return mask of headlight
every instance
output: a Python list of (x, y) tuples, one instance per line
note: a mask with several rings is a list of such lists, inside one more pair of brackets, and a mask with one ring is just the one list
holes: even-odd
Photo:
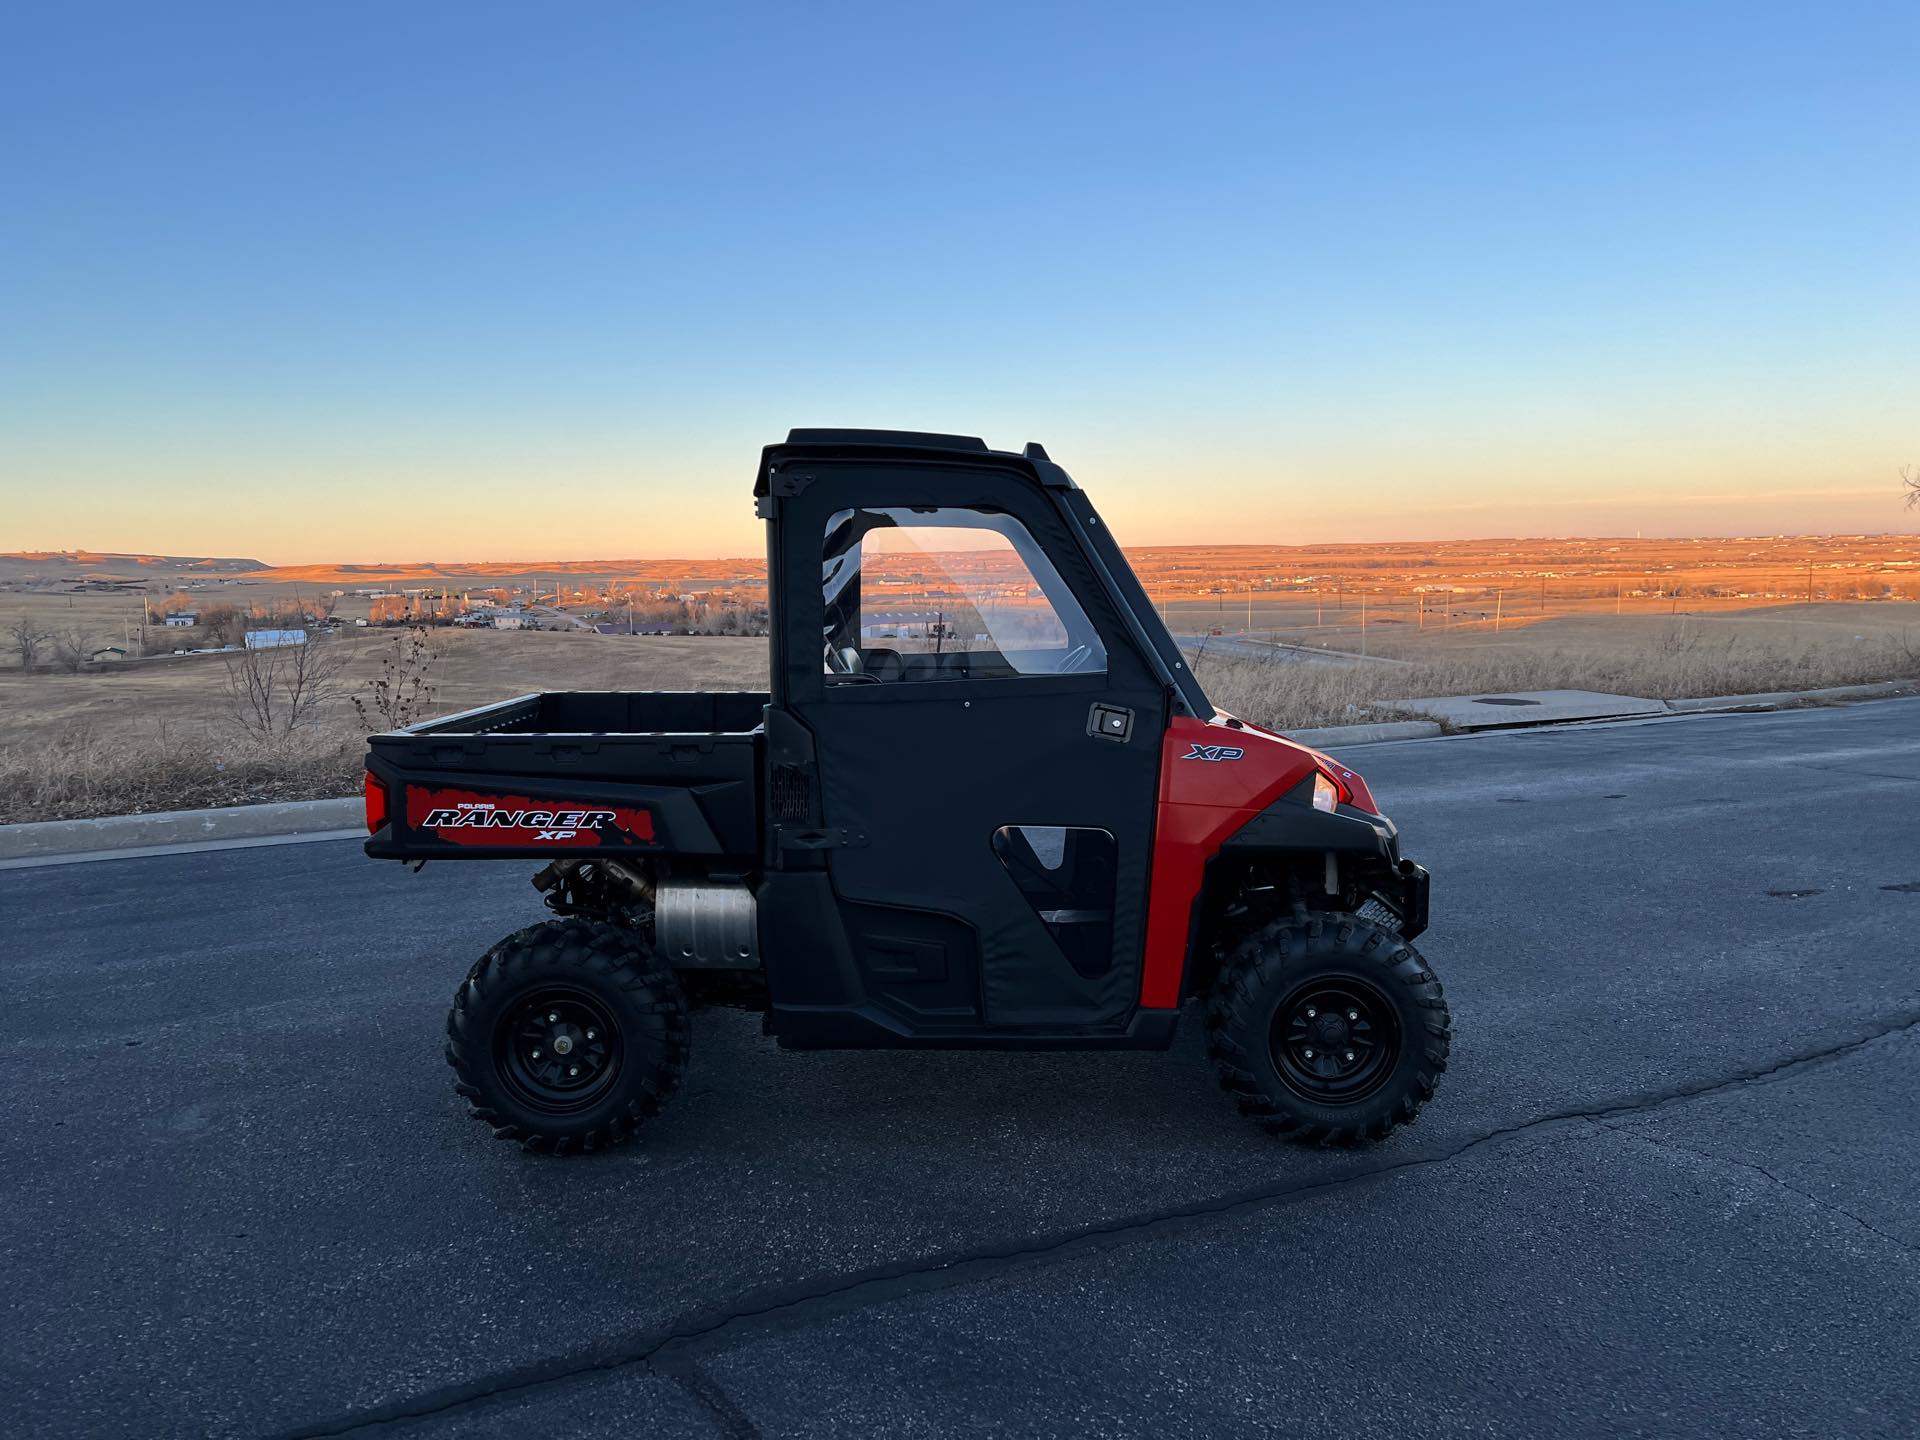
[(1334, 782), (1326, 773), (1316, 771), (1312, 803), (1315, 809), (1330, 813), (1335, 812), (1339, 799), (1339, 791)]

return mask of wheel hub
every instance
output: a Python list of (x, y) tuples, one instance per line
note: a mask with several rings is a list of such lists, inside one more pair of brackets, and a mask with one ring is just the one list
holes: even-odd
[(1311, 1022), (1312, 1038), (1322, 1046), (1329, 1049), (1346, 1044), (1350, 1037), (1349, 1023), (1336, 1015), (1324, 1014)]
[(1281, 1080), (1298, 1095), (1321, 1104), (1354, 1103), (1377, 1091), (1391, 1074), (1400, 1054), (1400, 1033), (1397, 1015), (1386, 996), (1370, 981), (1359, 977), (1327, 976), (1304, 981), (1286, 996), (1275, 1009), (1270, 1034), (1270, 1054)]
[(518, 1097), (529, 1106), (548, 1114), (563, 1114), (591, 1106), (610, 1085), (619, 1065), (618, 1033), (609, 1010), (594, 996), (583, 991), (541, 990), (505, 1010), (495, 1036), (496, 1058), (503, 1075)]

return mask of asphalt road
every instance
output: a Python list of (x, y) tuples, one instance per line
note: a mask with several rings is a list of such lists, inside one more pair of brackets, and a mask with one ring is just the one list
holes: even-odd
[(1421, 945), (1447, 984), (1457, 1026), (1452, 1070), (1419, 1125), (1368, 1151), (1329, 1154), (1273, 1143), (1225, 1104), (1201, 1062), (1194, 1023), (1173, 1055), (781, 1054), (733, 1011), (698, 1017), (692, 1084), (637, 1149), (557, 1163), (521, 1155), (465, 1117), (440, 1056), (444, 1005), (472, 956), (540, 911), (520, 865), (380, 866), (340, 841), (0, 872), (0, 1061), (13, 1122), (0, 1179), (0, 1431), (10, 1435), (692, 1435), (1913, 1436), (1920, 1403), (1920, 700), (1374, 746), (1350, 754), (1435, 875), (1435, 927)]

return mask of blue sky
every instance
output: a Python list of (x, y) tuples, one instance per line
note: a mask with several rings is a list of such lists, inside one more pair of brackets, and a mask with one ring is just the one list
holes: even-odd
[(274, 561), (751, 553), (757, 546), (747, 489), (757, 447), (794, 424), (869, 424), (1044, 439), (1134, 544), (1525, 534), (1913, 529), (1898, 505), (1898, 466), (1920, 460), (1920, 6), (924, 6), (187, 4), (15, 6), (0, 53), (0, 549), (61, 546), (252, 554)]

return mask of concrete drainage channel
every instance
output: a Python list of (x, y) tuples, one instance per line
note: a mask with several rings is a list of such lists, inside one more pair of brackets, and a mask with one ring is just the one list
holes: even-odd
[[(255, 846), (349, 839), (363, 837), (363, 801), (357, 797), (0, 826), (0, 869)], [(1393, 702), (1394, 711), (1424, 714), (1431, 718), (1386, 720), (1289, 732), (1291, 738), (1318, 749), (1431, 738), (1464, 732), (1712, 713), (1736, 713), (1920, 695), (1919, 680), (1783, 692), (1662, 701), (1578, 691), (1519, 692)]]

